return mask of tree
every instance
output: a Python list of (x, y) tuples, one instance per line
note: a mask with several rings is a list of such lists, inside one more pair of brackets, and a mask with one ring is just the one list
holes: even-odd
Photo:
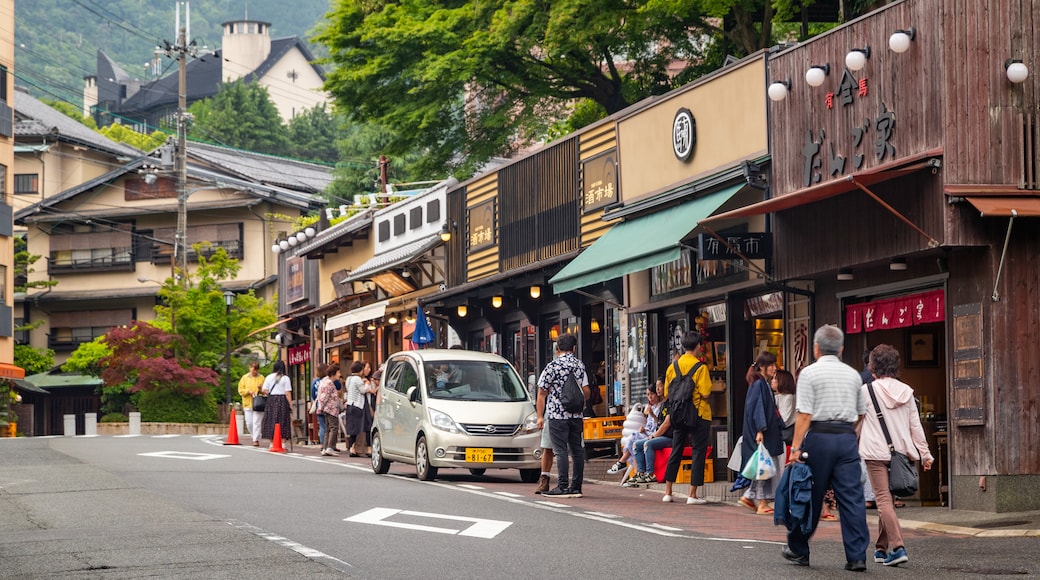
[(38, 349), (26, 344), (16, 344), (14, 347), (14, 364), (24, 369), (28, 375), (51, 371), (54, 365), (54, 356), (55, 352), (51, 349)]
[(150, 152), (156, 149), (165, 143), (169, 136), (160, 131), (155, 131), (150, 134), (140, 133), (121, 124), (116, 123), (107, 126), (99, 130), (101, 134), (117, 142), (123, 143), (142, 151)]
[(141, 393), (137, 400), (144, 421), (202, 422), (214, 422), (218, 416), (212, 390), (218, 383), (218, 374), (211, 369), (194, 365), (191, 359), (177, 355), (184, 342), (182, 338), (168, 333), (145, 322), (135, 321), (129, 325), (112, 328), (105, 336), (105, 341), (113, 353), (101, 360), (102, 371), (101, 376), (106, 385), (130, 384), (129, 393)]
[(92, 129), (97, 130), (97, 125), (95, 121), (92, 117), (83, 115), (81, 111), (74, 105), (67, 102), (54, 99), (48, 99), (44, 98), (39, 100), (44, 104), (79, 122)]
[(266, 88), (256, 84), (250, 84), (240, 81), (224, 84), (216, 95), (193, 104), (188, 110), (195, 116), (189, 135), (195, 139), (219, 143), (230, 147), (283, 156), (288, 152), (289, 144), (286, 129)]
[(716, 28), (708, 21), (707, 0), (645, 0), (623, 3), (601, 0), (499, 0), (487, 2), (339, 0), (316, 39), (328, 48), (333, 68), (325, 85), (352, 120), (365, 119), (393, 129), (387, 153), (401, 155), (418, 142), (427, 154), (421, 171), (472, 170), (491, 156), (505, 154), (545, 133), (546, 126), (564, 116), (566, 102), (585, 98), (600, 104), (609, 115), (649, 95), (664, 93), (673, 87), (666, 68), (675, 61), (695, 57)]
[(291, 119), (288, 126), (290, 145), (293, 157), (316, 162), (334, 163), (338, 160), (337, 137), (343, 119), (328, 110), (324, 103), (304, 111)]

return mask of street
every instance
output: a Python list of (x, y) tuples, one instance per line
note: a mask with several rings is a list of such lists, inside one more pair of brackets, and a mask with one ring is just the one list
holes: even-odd
[[(700, 506), (661, 503), (659, 494), (587, 483), (584, 498), (550, 501), (535, 496), (514, 470), (474, 477), (464, 470), (443, 470), (435, 483), (417, 482), (412, 467), (394, 464), (386, 477), (373, 474), (364, 458), (322, 458), (313, 453), (276, 454), (260, 448), (221, 445), (222, 438), (177, 436), (24, 438), (0, 440), (0, 578), (283, 578), (291, 576), (353, 578), (420, 578), (438, 574), (460, 578), (569, 577), (670, 578), (823, 578), (846, 572), (836, 523), (821, 529), (813, 543), (812, 568), (791, 567), (778, 555), (784, 532), (767, 519), (725, 503)], [(911, 561), (897, 570), (870, 563), (867, 573), (904, 578), (940, 574), (949, 578), (1040, 575), (1036, 538), (969, 538), (910, 532), (905, 535)]]

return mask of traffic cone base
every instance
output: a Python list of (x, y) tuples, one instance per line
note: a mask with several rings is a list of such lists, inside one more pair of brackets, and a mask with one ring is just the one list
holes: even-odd
[(271, 452), (282, 453), (286, 453), (286, 451), (282, 444), (282, 440), (280, 424), (276, 422), (274, 426), (274, 431), (273, 436), (272, 443), (268, 451)]
[(232, 409), (229, 426), (229, 433), (223, 445), (240, 445), (237, 426), (236, 415), (233, 408)]

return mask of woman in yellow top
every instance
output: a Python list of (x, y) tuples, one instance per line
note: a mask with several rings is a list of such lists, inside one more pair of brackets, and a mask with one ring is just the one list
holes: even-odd
[(259, 362), (250, 363), (249, 372), (241, 377), (238, 387), (238, 391), (242, 399), (242, 404), (244, 411), (245, 422), (253, 441), (253, 446), (259, 446), (260, 433), (263, 417), (263, 412), (254, 412), (252, 408), (252, 400), (258, 393), (264, 381), (265, 377), (258, 372)]
[[(692, 379), (695, 386), (692, 401), (698, 416), (693, 425), (678, 425), (672, 420), (673, 436), (671, 453), (668, 460), (665, 476), (665, 489), (664, 502), (672, 502), (672, 487), (677, 477), (683, 454), (687, 441), (691, 441), (692, 452), (691, 463), (691, 486), (687, 504), (699, 505), (707, 503), (706, 499), (697, 497), (697, 488), (704, 484), (704, 468), (712, 418), (711, 408), (708, 402), (712, 387), (708, 366), (702, 364), (693, 374)], [(683, 375), (690, 372), (700, 361), (703, 356), (703, 338), (699, 333), (691, 331), (683, 335), (681, 343), (685, 353), (673, 364), (668, 366), (665, 378), (665, 398), (667, 399), (670, 386), (677, 377), (675, 369), (676, 364)]]

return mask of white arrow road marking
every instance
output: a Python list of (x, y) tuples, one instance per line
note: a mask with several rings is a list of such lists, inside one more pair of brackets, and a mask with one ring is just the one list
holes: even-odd
[(165, 451), (163, 452), (158, 452), (142, 453), (137, 455), (143, 456), (193, 460), (207, 460), (230, 457), (232, 455), (192, 453), (175, 451)]
[[(395, 527), (406, 529), (489, 539), (493, 538), (510, 526), (512, 522), (505, 521), (411, 511), (386, 508), (374, 508), (343, 520), (345, 521)], [(399, 514), (405, 516), (467, 522), (473, 522), (470, 526), (462, 530), (389, 521), (386, 519)]]

